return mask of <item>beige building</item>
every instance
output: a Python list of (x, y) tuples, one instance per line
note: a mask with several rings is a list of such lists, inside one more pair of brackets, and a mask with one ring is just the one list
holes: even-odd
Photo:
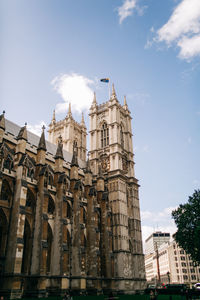
[(156, 249), (152, 252), (148, 254), (145, 254), (145, 267), (147, 282), (152, 284), (163, 283), (167, 284), (168, 283), (182, 283), (187, 284), (191, 286), (200, 280), (200, 266), (196, 266), (196, 264), (191, 260), (189, 255), (187, 255), (185, 251), (179, 247), (175, 241), (170, 241), (166, 243), (164, 241), (156, 251)]
[(11, 298), (26, 296), (62, 295), (67, 289), (77, 294), (84, 291), (94, 294), (100, 289), (107, 293), (111, 291), (131, 293), (145, 288), (146, 283), (144, 265), (144, 258), (142, 246), (138, 183), (134, 173), (133, 147), (132, 142), (131, 115), (125, 99), (123, 105), (119, 103), (113, 85), (111, 98), (104, 104), (98, 106), (95, 95), (89, 114), (90, 122), (90, 145), (89, 158), (86, 163), (86, 129), (83, 117), (80, 124), (74, 120), (70, 108), (65, 119), (57, 122), (54, 115), (49, 127), (49, 141), (45, 140), (44, 127), (40, 138), (27, 130), (26, 125), (21, 128), (4, 117), (4, 112), (0, 117), (0, 275), (0, 293)]

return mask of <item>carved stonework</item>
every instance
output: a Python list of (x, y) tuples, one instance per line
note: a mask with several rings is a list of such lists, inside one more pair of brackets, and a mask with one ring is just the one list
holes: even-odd
[(126, 157), (123, 157), (122, 160), (122, 167), (123, 171), (128, 172), (128, 162)]
[(103, 172), (106, 172), (110, 170), (110, 161), (109, 157), (102, 157), (101, 160), (101, 167)]

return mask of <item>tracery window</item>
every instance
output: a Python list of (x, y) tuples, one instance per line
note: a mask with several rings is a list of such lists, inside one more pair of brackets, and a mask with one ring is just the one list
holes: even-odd
[(32, 181), (34, 176), (34, 172), (33, 168), (28, 168), (27, 171), (27, 177), (31, 178)]
[(8, 155), (4, 162), (4, 167), (3, 165), (4, 168), (9, 170), (10, 172), (13, 167), (13, 162), (10, 156)]
[(69, 203), (67, 201), (67, 210), (66, 217), (70, 219), (71, 217), (71, 207)]
[(12, 198), (12, 193), (8, 182), (6, 182), (8, 181), (4, 179), (2, 185), (1, 196), (1, 200), (9, 201), (10, 202)]
[(31, 190), (29, 189), (27, 189), (26, 205), (28, 207), (29, 207), (33, 209), (34, 208), (35, 200), (34, 196)]
[(108, 144), (109, 146), (109, 129), (106, 123), (103, 123), (102, 127), (101, 128), (101, 146), (102, 148), (107, 146)]
[(48, 183), (52, 188), (53, 182), (53, 177), (50, 173), (48, 179)]
[(52, 214), (53, 216), (55, 209), (55, 205), (53, 200), (49, 195), (48, 208), (48, 214)]

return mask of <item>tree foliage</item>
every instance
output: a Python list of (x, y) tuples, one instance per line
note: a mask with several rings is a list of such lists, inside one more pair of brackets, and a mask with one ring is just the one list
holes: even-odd
[(185, 250), (187, 254), (190, 254), (192, 260), (200, 264), (200, 190), (195, 190), (192, 196), (190, 196), (187, 203), (179, 206), (176, 210), (172, 211), (172, 216), (178, 229), (174, 236), (175, 239), (179, 246)]

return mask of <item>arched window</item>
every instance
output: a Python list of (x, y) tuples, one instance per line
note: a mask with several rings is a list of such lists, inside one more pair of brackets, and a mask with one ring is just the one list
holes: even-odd
[(63, 192), (65, 195), (68, 189), (69, 188), (68, 183), (66, 179), (67, 178), (64, 178), (63, 183)]
[(46, 269), (47, 273), (51, 272), (50, 271), (51, 257), (52, 243), (53, 239), (53, 235), (51, 227), (48, 222), (47, 240), (47, 254)]
[(51, 187), (52, 189), (53, 181), (53, 176), (49, 173), (48, 183)]
[(34, 171), (33, 168), (29, 168), (28, 166), (27, 171), (27, 177), (31, 178), (32, 181), (33, 179), (34, 175)]
[(10, 172), (13, 167), (13, 162), (10, 156), (8, 155), (4, 162), (4, 167), (3, 165), (4, 168), (9, 170)]
[[(0, 209), (0, 257), (5, 257), (6, 251), (7, 234), (8, 232), (8, 224), (6, 216), (3, 210), (4, 209)], [(3, 265), (1, 265), (1, 260), (0, 262), (0, 275), (3, 267)]]
[(55, 205), (53, 200), (49, 195), (48, 208), (48, 214), (49, 214), (53, 215), (55, 210)]
[(71, 207), (69, 203), (67, 201), (67, 212), (66, 217), (70, 219), (71, 217)]
[(2, 184), (1, 195), (1, 200), (9, 201), (10, 202), (12, 198), (12, 193), (8, 182), (6, 182), (8, 181), (4, 179)]
[(123, 128), (121, 124), (120, 127), (120, 142), (122, 147), (124, 148), (124, 139)]
[(22, 273), (29, 274), (30, 269), (31, 257), (32, 241), (31, 230), (30, 225), (27, 219), (25, 219), (24, 236), (23, 235), (24, 245), (23, 251), (22, 268)]
[(35, 203), (35, 198), (33, 192), (29, 189), (27, 189), (26, 205), (26, 207), (28, 207), (32, 209), (33, 211)]
[(81, 207), (80, 216), (80, 222), (81, 224), (86, 223), (86, 212), (84, 207)]
[(109, 129), (106, 123), (103, 123), (102, 127), (101, 128), (101, 146), (102, 148), (107, 146), (108, 144), (109, 146)]
[(44, 187), (47, 188), (48, 184), (48, 172), (46, 172), (44, 178)]

